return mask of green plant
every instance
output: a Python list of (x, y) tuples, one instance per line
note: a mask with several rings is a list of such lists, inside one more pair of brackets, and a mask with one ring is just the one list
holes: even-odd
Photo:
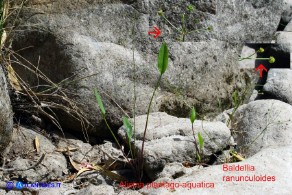
[[(187, 25), (188, 21), (187, 21), (190, 17), (190, 16), (194, 11), (195, 10), (194, 6), (190, 4), (186, 8), (186, 12), (184, 12), (181, 16), (181, 23), (180, 27), (175, 26), (174, 24), (167, 19), (163, 11), (161, 10), (160, 10), (157, 12), (159, 16), (163, 18), (173, 29), (179, 33), (178, 41), (185, 41), (187, 35), (188, 35), (195, 32), (206, 31), (211, 31), (213, 27), (209, 26), (207, 28), (195, 29), (188, 29)], [(196, 23), (200, 22), (198, 21), (200, 20), (195, 20)]]
[[(270, 107), (271, 108), (268, 108), (262, 119), (262, 121), (257, 128), (259, 130), (256, 135), (254, 132), (252, 139), (245, 140), (245, 143), (244, 143), (237, 147), (237, 152), (238, 150), (241, 154), (245, 154), (248, 149), (249, 148), (253, 145), (256, 144), (256, 141), (265, 142), (264, 140), (265, 133), (267, 133), (269, 131), (275, 131), (275, 128), (279, 127), (288, 123), (292, 121), (290, 120), (282, 120), (281, 116), (279, 111), (274, 104), (273, 102)], [(236, 132), (242, 134), (241, 136), (244, 136), (247, 132), (243, 130)], [(262, 122), (265, 121), (265, 124)], [(268, 136), (270, 135), (265, 135)], [(279, 135), (274, 135), (277, 136)]]
[[(234, 117), (234, 115), (240, 105), (243, 104), (244, 101), (248, 91), (249, 90), (251, 89), (247, 88), (246, 88), (244, 92), (240, 95), (238, 90), (235, 90), (232, 95), (232, 102), (233, 108), (231, 113), (227, 113), (229, 117), (229, 118), (227, 121), (227, 126), (229, 126), (232, 121)], [(259, 49), (252, 54), (246, 57), (240, 57), (239, 60), (240, 61), (251, 59), (260, 60), (268, 60), (270, 64), (275, 62), (275, 58), (272, 56), (271, 56), (268, 58), (254, 58), (252, 57), (258, 53), (262, 53), (265, 51), (264, 48), (260, 47)]]
[(3, 43), (1, 42), (5, 41), (1, 39), (3, 39), (4, 31), (4, 24), (7, 13), (6, 10), (7, 12), (7, 1), (3, 0), (0, 0), (0, 42), (1, 48), (3, 47)]
[(133, 135), (133, 130), (132, 125), (128, 119), (127, 117), (123, 117), (123, 123), (125, 128), (128, 141), (128, 145), (131, 153), (132, 158), (134, 158), (133, 153), (131, 147), (131, 142)]
[(270, 63), (275, 63), (276, 60), (275, 59), (273, 56), (271, 56), (268, 58), (251, 58), (258, 53), (263, 53), (265, 51), (264, 48), (260, 47), (257, 51), (250, 55), (246, 57), (241, 57), (240, 56), (239, 61), (247, 60), (247, 59), (262, 60), (266, 60)]
[(233, 120), (235, 113), (241, 104), (243, 103), (244, 99), (245, 96), (241, 95), (243, 96), (239, 96), (239, 91), (237, 90), (235, 90), (232, 95), (232, 99), (233, 103), (231, 104), (233, 104), (233, 108), (231, 113), (227, 113), (229, 117), (229, 119), (227, 121), (227, 126), (229, 126), (231, 121)]
[[(133, 170), (136, 170), (134, 166), (134, 162), (133, 164), (125, 153), (122, 147), (114, 133), (108, 123), (106, 119), (106, 112), (101, 98), (99, 93), (97, 89), (94, 89), (94, 93), (100, 110), (101, 112), (102, 117), (105, 122), (107, 128), (110, 132), (119, 148), (123, 155), (123, 156), (126, 160)], [(129, 145), (131, 144), (130, 141), (132, 137), (132, 126), (131, 124), (125, 116), (123, 119), (124, 124), (126, 128), (126, 133), (129, 140)]]
[[(154, 90), (152, 96), (148, 105), (146, 122), (144, 131), (143, 136), (142, 143), (142, 147), (140, 156), (143, 157), (144, 155), (144, 150), (145, 140), (148, 124), (150, 112), (151, 107), (155, 93), (159, 86), (161, 81), (162, 76), (165, 72), (168, 66), (168, 48), (165, 42), (163, 42), (159, 52), (158, 59), (158, 69), (160, 73), (159, 77)], [(140, 170), (142, 174), (143, 168), (143, 164), (144, 162), (142, 161)]]
[[(142, 141), (142, 145), (140, 153), (137, 155), (135, 161), (138, 163), (132, 162), (131, 163), (127, 156), (124, 152), (114, 133), (108, 123), (106, 119), (106, 112), (99, 93), (96, 89), (94, 90), (95, 96), (103, 118), (106, 124), (107, 129), (109, 129), (109, 130), (120, 149), (123, 152), (124, 156), (135, 172), (136, 176), (139, 181), (142, 179), (144, 163), (143, 162), (144, 152), (145, 138), (146, 136), (149, 119), (150, 112), (152, 103), (156, 92), (160, 84), (163, 75), (167, 69), (168, 65), (168, 49), (167, 45), (164, 41), (160, 48), (158, 56), (158, 65), (157, 63), (158, 69), (160, 74), (151, 97), (147, 110), (147, 116)], [(128, 118), (124, 117), (123, 120), (124, 125), (128, 141), (129, 148), (132, 156), (133, 158), (134, 156), (131, 146), (131, 141), (135, 133), (135, 131), (133, 131), (133, 127)], [(134, 94), (134, 101), (136, 96)], [(134, 115), (135, 113), (135, 108), (134, 110)], [(134, 124), (134, 128), (135, 130), (135, 126)]]
[(96, 88), (95, 90), (94, 88), (94, 93), (99, 107), (101, 111), (102, 117), (106, 124), (106, 126), (112, 135), (116, 143), (121, 150), (122, 150), (122, 148), (114, 133), (113, 132), (106, 119), (106, 112), (102, 101), (99, 93)]
[(204, 142), (203, 138), (200, 133), (201, 132), (198, 132), (198, 136), (199, 146), (198, 146), (196, 138), (194, 128), (194, 124), (193, 126), (195, 119), (196, 121), (196, 112), (194, 107), (192, 107), (190, 114), (190, 120), (192, 125), (192, 129), (194, 140), (194, 141), (196, 152), (197, 159), (200, 163), (201, 161), (201, 154), (203, 147)]

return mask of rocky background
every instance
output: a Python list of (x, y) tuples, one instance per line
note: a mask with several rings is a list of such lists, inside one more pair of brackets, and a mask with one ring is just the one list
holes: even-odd
[[(41, 182), (62, 182), (61, 188), (43, 189), (24, 189), (27, 194), (190, 194), (198, 193), (207, 194), (289, 194), (292, 190), (291, 184), (292, 140), (292, 90), (292, 73), (290, 62), (292, 35), (292, 1), (288, 0), (204, 0), (200, 1), (114, 0), (30, 0), (23, 5), (20, 12), (6, 25), (15, 26), (6, 49), (11, 53), (10, 66), (4, 64), (0, 68), (0, 147), (2, 167), (0, 174), (1, 186), (0, 194), (23, 194), (15, 189), (7, 190), (6, 181)], [(134, 98), (136, 98), (136, 119), (135, 148), (140, 151), (148, 104), (159, 75), (157, 68), (157, 55), (162, 41), (166, 41), (169, 48), (169, 66), (156, 93), (151, 111), (145, 145), (144, 168), (145, 182), (215, 182), (215, 189), (157, 188), (127, 189), (118, 185), (120, 181), (135, 182), (133, 173), (122, 157), (122, 153), (115, 144), (103, 120), (93, 92), (95, 88), (100, 91), (107, 112), (106, 119), (127, 151), (127, 140), (122, 121), (123, 116), (133, 117)], [(222, 182), (223, 175), (245, 175), (240, 172), (227, 173), (222, 171), (223, 163), (255, 166), (255, 171), (247, 175), (271, 175), (276, 177), (276, 182)], [(179, 34), (156, 13), (161, 10), (174, 25), (181, 25), (181, 15), (191, 3), (195, 10), (191, 15), (186, 27), (193, 29), (212, 27), (210, 31), (201, 31), (188, 35), (183, 43), (177, 40)], [(198, 117), (194, 124), (195, 131), (201, 133), (204, 140), (202, 160), (205, 166), (197, 164), (189, 113), (192, 106), (196, 108)], [(239, 56), (247, 56), (255, 52), (260, 47), (265, 48), (265, 57), (274, 56), (277, 60), (273, 65), (260, 60), (246, 60), (239, 62)], [(261, 63), (265, 63), (268, 70), (261, 79), (255, 69)], [(157, 25), (163, 33), (156, 39), (147, 34)], [(237, 91), (241, 106), (235, 105), (233, 95)], [(229, 151), (238, 151), (236, 159)], [(16, 81), (11, 78), (12, 73), (16, 75)], [(238, 163), (240, 157), (246, 159)]]

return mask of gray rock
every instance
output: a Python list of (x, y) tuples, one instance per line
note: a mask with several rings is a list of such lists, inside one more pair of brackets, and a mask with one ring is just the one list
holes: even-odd
[[(102, 94), (107, 111), (107, 118), (113, 127), (120, 127), (122, 113), (116, 104), (120, 105), (126, 113), (131, 113), (133, 102), (133, 74), (132, 47), (135, 47), (135, 59), (137, 67), (137, 102), (144, 102), (137, 105), (137, 114), (145, 114), (148, 101), (158, 76), (156, 68), (157, 53), (162, 39), (167, 37), (170, 49), (170, 68), (164, 76), (162, 84), (154, 100), (153, 111), (164, 111), (176, 116), (185, 117), (187, 105), (194, 105), (201, 115), (215, 116), (220, 112), (217, 108), (217, 100), (224, 102), (224, 108), (228, 107), (231, 101), (230, 96), (235, 88), (242, 90), (252, 79), (251, 73), (242, 72), (238, 71), (237, 57), (236, 53), (244, 41), (250, 40), (257, 41), (269, 41), (277, 27), (281, 14), (282, 5), (280, 0), (275, 0), (268, 3), (261, 1), (226, 1), (194, 1), (195, 12), (191, 19), (197, 18), (202, 20), (197, 24), (189, 24), (195, 28), (204, 28), (211, 25), (215, 30), (194, 33), (186, 41), (199, 41), (190, 43), (175, 43), (177, 35), (173, 35), (173, 31), (162, 22), (157, 15), (158, 10), (167, 8), (166, 13), (175, 24), (179, 24), (181, 20), (181, 15), (188, 4), (184, 1), (178, 1), (174, 4), (167, 1), (150, 1), (146, 0), (128, 1), (93, 1), (89, 5), (88, 1), (62, 1), (58, 0), (49, 5), (45, 3), (34, 4), (28, 3), (28, 8), (24, 8), (19, 23), (25, 23), (17, 33), (13, 42), (13, 49), (18, 50), (31, 45), (35, 46), (19, 53), (34, 64), (39, 64), (38, 68), (57, 83), (79, 72), (79, 76), (87, 78), (80, 81), (74, 82), (75, 86), (69, 89), (73, 98), (83, 110), (94, 127), (89, 130), (90, 134), (105, 136), (110, 135), (104, 126), (93, 95), (93, 88), (97, 88), (106, 93)], [(80, 131), (81, 127), (74, 118), (70, 117), (65, 113), (59, 113), (60, 122), (65, 129)], [(16, 72), (31, 85), (37, 85), (39, 80), (34, 76), (14, 65)], [(162, 30), (162, 35), (156, 43), (146, 34), (154, 25), (159, 25)], [(231, 42), (236, 42), (239, 44), (228, 44), (213, 39)], [(178, 98), (180, 94), (184, 96), (185, 102)], [(42, 10), (44, 14), (39, 14)]]
[(277, 33), (276, 40), (276, 44), (277, 42), (280, 46), (282, 51), (291, 53), (292, 51), (292, 32), (281, 31)]
[(283, 9), (282, 4), (282, 0), (271, 0), (267, 1), (261, 0), (253, 0), (247, 1), (235, 0), (231, 1), (227, 0), (221, 0), (217, 2), (217, 12), (216, 14), (217, 20), (215, 20), (219, 26), (217, 30), (217, 39), (222, 40), (234, 42), (270, 42), (275, 31), (280, 21), (281, 15)]
[(190, 173), (197, 168), (197, 169), (201, 168), (198, 166), (192, 167), (192, 169), (184, 167), (181, 163), (176, 162), (174, 163), (170, 163), (166, 164), (163, 170), (159, 175), (159, 178), (168, 178), (175, 179), (183, 176)]
[(262, 149), (272, 146), (283, 146), (291, 144), (292, 135), (291, 131), (292, 125), (292, 106), (283, 102), (276, 100), (258, 100), (239, 107), (237, 111), (234, 116), (234, 120), (232, 122), (232, 129), (234, 129), (234, 134), (233, 132), (234, 139), (237, 143), (240, 153), (248, 157), (254, 155)]
[[(254, 166), (255, 171), (223, 171), (223, 165), (219, 165), (206, 168), (196, 169), (190, 173), (176, 179), (162, 178), (156, 180), (155, 183), (164, 182), (168, 182), (173, 185), (177, 183), (181, 185), (180, 187), (172, 189), (165, 187), (161, 187), (155, 188), (149, 185), (138, 191), (144, 195), (161, 194), (170, 194), (177, 195), (184, 194), (188, 195), (195, 194), (200, 194), (204, 195), (215, 194), (222, 195), (226, 194), (226, 190), (228, 190), (228, 194), (253, 194), (257, 195), (264, 194), (290, 194), (292, 188), (289, 182), (292, 178), (291, 164), (292, 158), (292, 145), (283, 147), (268, 148), (264, 149), (250, 158), (240, 163), (225, 164), (231, 166), (235, 166), (239, 165), (244, 166)], [(275, 181), (265, 181), (260, 182), (256, 181), (227, 181), (231, 175), (236, 177), (243, 176), (243, 177), (248, 176), (252, 177), (255, 176), (263, 179), (264, 177), (267, 179), (269, 175), (271, 180), (275, 176)], [(199, 187), (190, 189), (187, 187), (181, 187), (185, 184), (191, 186), (193, 184), (202, 182), (207, 183), (214, 183), (214, 188), (207, 188)]]
[(97, 186), (91, 185), (81, 190), (74, 195), (115, 195), (116, 193), (114, 192), (114, 188), (112, 186), (106, 185), (99, 185)]
[[(167, 163), (188, 161), (194, 163), (196, 160), (196, 153), (190, 119), (184, 118), (179, 118), (168, 115), (165, 113), (151, 113), (149, 117), (149, 122), (145, 140), (144, 156), (145, 160), (145, 170), (148, 176), (153, 179), (156, 179), (159, 174)], [(199, 131), (204, 139), (204, 144), (203, 151), (200, 158), (205, 162), (210, 160), (211, 155), (233, 144), (233, 139), (231, 136), (230, 131), (226, 126), (226, 125), (220, 122), (195, 121), (194, 125), (194, 129), (196, 136)], [(131, 146), (136, 148), (138, 153), (141, 149), (142, 141), (146, 119), (146, 115), (136, 117), (136, 128), (135, 135), (136, 139), (135, 146)], [(121, 137), (126, 141), (127, 139), (125, 133), (124, 127), (121, 127), (118, 132)]]
[[(220, 40), (240, 43), (249, 41), (256, 42), (260, 42), (264, 41), (269, 42), (272, 38), (273, 33), (277, 28), (283, 8), (281, 0), (271, 1), (267, 2), (262, 0), (261, 1), (257, 0), (246, 1), (236, 0), (231, 1), (225, 0), (221, 0), (219, 1), (194, 1), (190, 2), (194, 5), (195, 10), (189, 17), (189, 23), (187, 23), (189, 29), (205, 29), (209, 26), (212, 26), (213, 31), (208, 31), (204, 30), (200, 32), (193, 33), (186, 37), (186, 41), (193, 41), (210, 39), (211, 38)], [(161, 27), (163, 33), (162, 37), (165, 39), (174, 41), (178, 37), (178, 33), (159, 17), (157, 13), (161, 8), (164, 11), (167, 18), (177, 27), (181, 27), (181, 15), (189, 12), (185, 9), (190, 3), (187, 1), (179, 0), (174, 3), (170, 1), (161, 1), (157, 0), (151, 1), (147, 1), (139, 0), (140, 5), (146, 5), (145, 13), (149, 14), (150, 26), (156, 25)], [(194, 23), (195, 19), (199, 19), (199, 23)], [(148, 2), (144, 4), (140, 2)]]
[(257, 90), (253, 90), (253, 92), (249, 100), (249, 102), (255, 101), (258, 96), (259, 92)]
[(292, 70), (290, 69), (271, 69), (268, 74), (268, 76), (266, 84), (265, 84), (263, 89), (265, 93), (269, 95), (273, 98), (283, 101), (291, 105), (292, 105), (292, 88), (291, 90), (292, 82)]
[[(20, 190), (15, 189), (15, 188), (6, 192), (6, 190), (0, 190), (0, 194), (11, 195), (21, 195), (25, 194), (26, 195), (34, 193), (44, 195), (52, 195), (50, 194), (59, 195), (70, 195), (74, 194), (79, 190), (74, 189), (72, 185), (72, 183), (65, 183), (53, 181), (51, 181), (49, 182), (56, 183), (60, 183), (60, 187), (50, 188), (37, 188), (29, 189), (33, 191), (28, 192), (24, 190), (18, 191)], [(0, 182), (1, 183), (1, 187), (3, 186), (5, 189), (6, 183), (7, 182)], [(14, 185), (15, 185), (17, 181), (14, 181)]]
[[(250, 59), (246, 60), (243, 60), (239, 61), (239, 65), (241, 69), (250, 69), (254, 70), (255, 66), (256, 63), (254, 59)], [(247, 57), (252, 55), (256, 53), (256, 50), (253, 48), (249, 47), (245, 45), (242, 49), (241, 54), (240, 56), (243, 57)], [(257, 55), (253, 56), (253, 58), (257, 57), (255, 56)]]
[(73, 184), (74, 187), (77, 188), (80, 186), (98, 185), (111, 185), (113, 184), (113, 180), (112, 179), (108, 179), (105, 175), (101, 175), (101, 174), (95, 171), (86, 171), (78, 176), (78, 177), (74, 179)]
[(68, 148), (74, 149), (70, 152), (70, 157), (73, 161), (81, 163), (86, 163), (86, 162), (98, 164), (105, 164), (109, 165), (113, 163), (116, 160), (123, 156), (123, 153), (118, 149), (116, 145), (111, 142), (107, 142), (107, 141), (103, 144), (91, 146), (90, 144), (82, 142), (82, 141), (75, 138), (67, 138), (59, 141), (57, 145), (58, 149), (64, 151)]
[[(63, 179), (63, 175), (68, 172), (67, 167), (66, 160), (63, 155), (56, 153), (52, 154), (47, 154), (45, 158), (40, 165), (39, 165), (33, 169), (31, 169), (24, 171), (14, 171), (14, 174), (20, 175), (25, 178), (30, 182), (46, 182), (58, 179)], [(34, 158), (35, 160), (33, 161), (29, 159), (24, 159), (20, 157), (9, 163), (8, 162), (8, 167), (12, 167), (16, 169), (26, 169), (32, 165), (36, 163), (36, 162), (40, 157), (40, 155), (35, 155)]]
[(2, 68), (3, 67), (1, 64), (0, 71), (0, 154), (5, 155), (9, 151), (9, 147), (7, 148), (12, 138), (13, 132), (13, 118), (12, 120), (13, 115), (9, 97), (6, 79)]
[(119, 195), (143, 195), (137, 191), (129, 190), (124, 190), (120, 192)]
[[(59, 40), (54, 42), (49, 39), (45, 42), (35, 47), (35, 52), (30, 52), (23, 55), (33, 62), (38, 55), (47, 55), (47, 47), (56, 48), (52, 54), (58, 57), (45, 60), (40, 64), (39, 68), (48, 75), (54, 75), (55, 82), (59, 79), (63, 80), (66, 77), (81, 69), (80, 76), (87, 78), (76, 82), (70, 88), (73, 100), (78, 103), (94, 127), (87, 132), (96, 136), (111, 136), (105, 126), (93, 93), (93, 89), (96, 88), (100, 91), (107, 113), (107, 119), (112, 126), (117, 127), (122, 125), (122, 116), (125, 115), (116, 104), (123, 108), (126, 113), (130, 114), (133, 106), (133, 94), (134, 76), (133, 71), (132, 50), (112, 43), (107, 43), (97, 42), (94, 38), (82, 35), (72, 32), (50, 38)], [(169, 61), (169, 67), (162, 79), (161, 85), (154, 99), (152, 111), (164, 111), (177, 116), (186, 116), (188, 112), (188, 105), (194, 105), (200, 114), (204, 114), (208, 116), (215, 116), (219, 111), (216, 100), (220, 99), (224, 103), (223, 107), (228, 107), (230, 100), (230, 96), (235, 88), (242, 89), (252, 80), (250, 75), (244, 71), (240, 72), (237, 63), (237, 58), (235, 49), (227, 43), (214, 40), (209, 42), (205, 42), (169, 43), (170, 58)], [(157, 52), (161, 44), (156, 44), (152, 51), (143, 52), (139, 51), (135, 51), (135, 61), (137, 70), (136, 75), (137, 114), (145, 114), (147, 109), (147, 103), (150, 98), (159, 75), (156, 65), (157, 63)], [(80, 132), (81, 128), (79, 122), (65, 113), (61, 113), (59, 119), (64, 128)], [(27, 73), (22, 75), (19, 68), (15, 67), (19, 74), (29, 83), (33, 85), (37, 85), (37, 78)], [(28, 41), (21, 43), (21, 47), (34, 44), (33, 42)], [(177, 95), (181, 95), (186, 98), (183, 100)], [(52, 63), (57, 68), (51, 69)], [(22, 40), (30, 39), (30, 36), (28, 36)], [(216, 65), (216, 71), (213, 70)]]
[(227, 125), (228, 126), (230, 126), (230, 119), (229, 115), (233, 115), (231, 114), (234, 113), (236, 111), (233, 107), (232, 109), (229, 109), (224, 111), (214, 118), (214, 121), (219, 121)]
[[(28, 8), (22, 18), (27, 24), (42, 26), (52, 32), (60, 29), (73, 30), (81, 34), (94, 37), (100, 42), (107, 42), (132, 44), (131, 38), (135, 35), (131, 35), (132, 24), (135, 24), (137, 47), (145, 47), (142, 45), (150, 39), (147, 33), (155, 24), (163, 31), (160, 40), (176, 41), (178, 36), (174, 29), (169, 26), (156, 14), (161, 8), (169, 20), (178, 28), (182, 26), (181, 15), (188, 12), (185, 8), (191, 3), (181, 0), (179, 0), (174, 3), (169, 1), (150, 0), (122, 1), (113, 0), (107, 1), (96, 1), (88, 3), (88, 1), (62, 1), (58, 0), (51, 3), (48, 8), (46, 3), (33, 4), (28, 2)], [(194, 10), (186, 20), (187, 25), (190, 30), (199, 29), (204, 29), (209, 26), (213, 26), (213, 31), (203, 31), (192, 33), (185, 41), (209, 40), (211, 38), (227, 41), (241, 43), (247, 41), (259, 42), (271, 40), (273, 33), (277, 28), (279, 22), (283, 11), (283, 4), (282, 0), (276, 0), (267, 2), (262, 0), (241, 1), (239, 0), (230, 1), (226, 0), (216, 1), (193, 1)], [(41, 9), (45, 14), (39, 14)], [(198, 24), (194, 20), (199, 20)], [(53, 14), (50, 10), (54, 10)]]
[(284, 30), (286, 32), (292, 32), (292, 19), (286, 26)]
[(22, 195), (23, 193), (19, 191), (11, 191), (5, 192), (7, 191), (3, 190), (3, 193), (1, 189), (0, 193), (7, 195)]
[(40, 145), (39, 147), (40, 153), (50, 153), (54, 152), (56, 148), (55, 147), (49, 139), (36, 130), (29, 129), (25, 127), (21, 126), (19, 126), (14, 132), (11, 150), (10, 153), (18, 156), (23, 155), (24, 149), (23, 151), (24, 147), (27, 151), (32, 151), (32, 152), (36, 151), (35, 144), (35, 142), (36, 136), (39, 140)]
[[(54, 180), (58, 178), (62, 179), (64, 174), (68, 173), (67, 166), (67, 162), (63, 154), (55, 151), (56, 149), (54, 145), (47, 138), (36, 132), (32, 130), (23, 127), (19, 127), (17, 132), (15, 131), (14, 139), (12, 143), (11, 152), (10, 150), (11, 155), (9, 156), (11, 159), (15, 156), (17, 156), (16, 160), (11, 160), (7, 165), (7, 167), (12, 167), (16, 169), (25, 169), (36, 163), (36, 161), (40, 158), (40, 154), (45, 153), (45, 157), (41, 163), (41, 164), (32, 169), (24, 171), (16, 171), (13, 173), (26, 177), (28, 181), (33, 182), (47, 181)], [(35, 147), (35, 140), (36, 136), (38, 137), (40, 146), (40, 150), (37, 154)]]
[(51, 194), (58, 195), (69, 195), (74, 194), (79, 191), (75, 189), (74, 189), (72, 185), (72, 183), (61, 183), (60, 188), (43, 188), (38, 190), (38, 193), (42, 195), (53, 195)]
[(284, 0), (284, 12), (282, 14), (282, 21), (287, 24), (288, 23), (291, 21), (292, 17), (292, 1), (290, 0)]
[(98, 149), (94, 149), (89, 143), (85, 143), (82, 141), (75, 138), (76, 139), (69, 138), (67, 136), (65, 140), (64, 138), (59, 141), (57, 145), (58, 150), (64, 151), (68, 148), (70, 148), (73, 150), (71, 151), (70, 152), (70, 158), (75, 161), (78, 162), (82, 163), (83, 162), (91, 162), (95, 161), (98, 163), (100, 163), (100, 158), (102, 154), (101, 153)]

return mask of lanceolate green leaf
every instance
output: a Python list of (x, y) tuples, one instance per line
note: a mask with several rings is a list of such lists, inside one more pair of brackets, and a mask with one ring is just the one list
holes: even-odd
[(104, 116), (106, 112), (105, 113), (105, 109), (102, 102), (99, 92), (98, 93), (97, 89), (94, 89), (94, 91), (96, 98), (98, 104), (101, 111)]
[(129, 142), (131, 141), (133, 134), (132, 126), (129, 120), (127, 119), (129, 118), (123, 117), (123, 123), (125, 127), (127, 135)]
[(191, 110), (190, 117), (191, 123), (193, 124), (196, 119), (196, 112), (194, 108), (194, 106)]
[(161, 75), (165, 72), (168, 66), (168, 49), (166, 43), (164, 42), (161, 47), (159, 52), (158, 59), (158, 68), (160, 72)]
[(236, 91), (238, 90), (234, 91), (232, 95), (233, 101), (235, 105), (235, 107), (238, 103), (238, 91)]
[(198, 133), (198, 138), (200, 150), (202, 150), (204, 142), (203, 138), (200, 133), (199, 131)]

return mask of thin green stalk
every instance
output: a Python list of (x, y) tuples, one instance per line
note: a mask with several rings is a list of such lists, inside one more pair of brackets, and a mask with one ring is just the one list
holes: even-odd
[[(136, 133), (136, 118), (135, 120), (136, 114), (136, 98), (137, 100), (136, 93), (136, 68), (135, 59), (134, 46), (133, 48), (133, 58), (134, 72), (134, 76), (133, 74), (134, 78), (134, 99), (133, 114), (133, 126), (134, 130), (133, 128), (134, 142), (134, 146), (135, 147), (136, 140), (135, 131)], [(134, 158), (131, 148), (130, 148), (132, 156), (132, 158)], [(136, 150), (134, 149), (136, 148), (133, 149)]]
[(241, 61), (247, 59), (253, 59), (251, 57), (257, 53), (258, 52), (256, 52), (252, 54), (247, 57), (240, 58), (239, 61)]
[(271, 58), (257, 58), (245, 57), (247, 58), (242, 58), (238, 61), (246, 60), (247, 59), (260, 60), (269, 60)]
[(129, 148), (131, 155), (131, 156), (134, 160), (134, 156), (132, 150), (131, 144), (131, 140), (129, 138), (128, 142)]
[(121, 146), (118, 141), (112, 130), (107, 121), (103, 113), (102, 116), (105, 122), (107, 127), (110, 131), (116, 143), (119, 147), (120, 150), (123, 151)]
[[(143, 159), (144, 153), (144, 148), (146, 133), (148, 125), (150, 111), (153, 99), (155, 95), (155, 93), (158, 88), (159, 87), (162, 76), (162, 75), (161, 73), (157, 82), (151, 98), (150, 101), (149, 106), (148, 104), (147, 115), (146, 122), (144, 131), (142, 143), (141, 156)], [(143, 167), (144, 161), (142, 160), (141, 167), (141, 171), (143, 171)]]
[(175, 26), (163, 15), (161, 16), (175, 29), (179, 32), (180, 32), (180, 29), (179, 29)]
[(257, 60), (269, 60), (271, 58), (254, 58)]
[(200, 159), (200, 154), (196, 139), (195, 132), (194, 131), (193, 122), (192, 125), (192, 129), (194, 140), (194, 142), (196, 150), (196, 154), (199, 159)]
[[(44, 90), (38, 93), (44, 94), (42, 93), (45, 93), (54, 89), (56, 89), (62, 86), (63, 85), (68, 85), (75, 82), (80, 81), (93, 76), (97, 75), (99, 73), (96, 73), (82, 77), (69, 81), (66, 80), (70, 79), (70, 77), (66, 78), (58, 83), (57, 84), (53, 83), (54, 86), (50, 86), (50, 88)], [(74, 74), (73, 76), (75, 76)]]
[(186, 41), (185, 40), (185, 37), (187, 33), (186, 31), (185, 24), (185, 13), (183, 13), (182, 18), (182, 31), (181, 29), (182, 37), (182, 42)]
[(187, 32), (187, 34), (190, 34), (194, 32), (207, 31), (209, 31), (207, 27), (207, 29), (203, 28), (199, 28), (201, 29), (198, 29)]
[(107, 127), (110, 131), (116, 143), (123, 154), (124, 158), (126, 159), (128, 163), (131, 167), (134, 171), (135, 169), (135, 168), (133, 164), (132, 164), (127, 156), (123, 150), (117, 139), (108, 123), (106, 119), (104, 114), (102, 114), (102, 116), (105, 122)]

